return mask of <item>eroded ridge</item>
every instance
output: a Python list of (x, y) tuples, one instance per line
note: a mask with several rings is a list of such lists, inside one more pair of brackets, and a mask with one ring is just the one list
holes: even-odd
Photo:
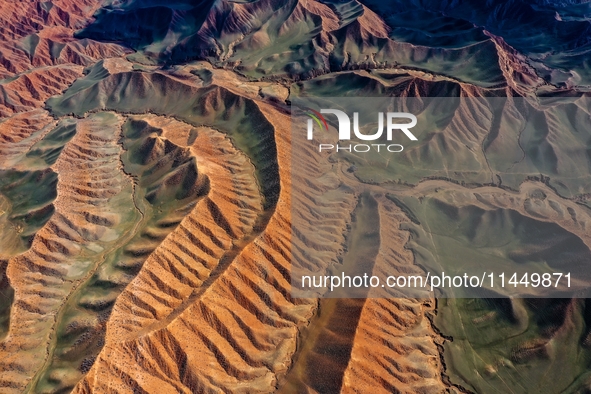
[[(232, 241), (228, 234), (242, 235), (253, 226), (244, 217), (228, 227), (220, 217), (212, 217), (210, 202), (223, 205), (226, 219), (236, 218), (239, 213), (254, 207), (261, 211), (260, 190), (250, 197), (244, 181), (252, 176), (252, 168), (238, 155), (232, 155), (229, 163), (222, 160), (234, 151), (229, 142), (207, 129), (198, 127), (193, 149), (204, 163), (205, 170), (221, 176), (216, 180), (212, 179), (212, 194), (195, 207), (196, 218), (189, 216), (150, 258), (134, 284), (143, 286), (146, 297), (164, 313), (156, 316), (138, 310), (132, 292), (122, 295), (108, 330), (125, 334), (111, 336), (88, 375), (76, 388), (80, 393), (101, 390), (148, 390), (156, 385), (166, 392), (215, 391), (222, 387), (228, 390), (255, 389), (265, 391), (274, 386), (276, 374), (285, 371), (294, 350), (297, 328), (311, 312), (312, 303), (295, 306), (289, 295), (289, 271), (288, 256), (290, 227), (286, 210), (288, 201), (281, 199), (268, 222), (257, 220), (265, 226), (253, 231), (257, 236), (252, 239), (247, 236), (244, 244), (236, 243), (239, 247), (227, 262), (221, 261), (223, 269), (216, 270), (214, 277), (202, 283), (192, 278), (190, 268), (200, 269), (205, 277), (215, 262), (215, 255), (209, 257), (198, 249), (208, 246), (214, 251), (222, 251), (213, 245), (215, 238), (223, 245)], [(177, 277), (169, 277), (177, 286), (176, 298), (168, 295), (157, 300), (152, 296), (159, 294), (158, 283), (150, 278), (149, 269), (160, 274), (164, 263)], [(180, 122), (170, 122), (162, 126), (169, 138), (185, 139), (190, 136), (173, 127)], [(203, 232), (205, 236), (197, 241), (188, 238), (187, 229)], [(229, 194), (234, 184), (240, 187), (241, 196)], [(114, 370), (118, 371), (118, 379), (104, 379)], [(198, 366), (206, 362), (210, 367), (205, 370)], [(147, 362), (129, 362), (139, 357)], [(210, 261), (210, 267), (198, 263)], [(139, 317), (131, 317), (137, 309)], [(192, 266), (183, 267), (191, 261)]]
[(0, 167), (5, 168), (12, 166), (17, 166), (23, 170), (30, 169), (19, 166), (17, 161), (23, 154), (29, 150), (34, 143), (41, 139), (43, 135), (49, 131), (57, 123), (46, 111), (39, 109), (31, 111), (17, 114), (6, 119), (0, 123)]
[(253, 230), (257, 217), (263, 210), (252, 163), (232, 145), (229, 139), (217, 131), (206, 127), (194, 127), (183, 122), (156, 116), (133, 116), (133, 120), (146, 122), (149, 126), (163, 128), (162, 136), (181, 146), (187, 146), (196, 157), (200, 171), (209, 178), (209, 195), (198, 202), (195, 207), (149, 256), (135, 280), (125, 289), (115, 306), (108, 328), (114, 334), (107, 336), (117, 343), (124, 338), (136, 336), (138, 331), (153, 324), (166, 317), (180, 305), (194, 290), (199, 288), (218, 264), (221, 258), (236, 244), (240, 244)]
[[(213, 223), (204, 209), (214, 196), (216, 181), (211, 174), (212, 194), (197, 204), (195, 209), (147, 260), (143, 269), (118, 300), (107, 330), (107, 342), (90, 371), (78, 385), (75, 392), (107, 391), (111, 390), (149, 392), (155, 387), (164, 392), (204, 392), (217, 390), (270, 392), (284, 384), (282, 380), (299, 351), (298, 334), (316, 312), (317, 304), (314, 300), (292, 299), (290, 293), (290, 241), (307, 242), (305, 237), (291, 234), (290, 182), (301, 182), (314, 185), (307, 212), (312, 212), (317, 204), (333, 204), (335, 208), (333, 222), (323, 221), (324, 226), (314, 226), (321, 218), (311, 219), (310, 230), (332, 242), (325, 248), (326, 262), (317, 261), (319, 271), (338, 261), (344, 241), (334, 229), (345, 229), (356, 201), (350, 194), (342, 201), (332, 201), (331, 192), (340, 182), (309, 177), (303, 172), (300, 177), (281, 177), (281, 192), (274, 213), (261, 233), (241, 246), (238, 253), (222, 271), (212, 270), (214, 275), (203, 281), (191, 280), (190, 271), (186, 264), (197, 256), (202, 260), (204, 245), (213, 249), (206, 233), (197, 241), (187, 238), (187, 229), (202, 231), (195, 223), (201, 223), (213, 233), (228, 234)], [(441, 388), (437, 351), (425, 314), (430, 308), (417, 301), (408, 301), (408, 305), (394, 304), (361, 306), (360, 320), (351, 327), (355, 340), (371, 342), (385, 340), (385, 332), (372, 327), (371, 320), (375, 313), (384, 313), (398, 322), (399, 348), (417, 359), (403, 368), (409, 376), (388, 372), (397, 363), (387, 351), (379, 360), (384, 367), (383, 388), (418, 380), (417, 376), (429, 376), (431, 380), (420, 387)], [(266, 118), (277, 128), (278, 159), (282, 173), (290, 168), (289, 134), (282, 131), (287, 117), (266, 104), (258, 104)], [(193, 148), (205, 172), (224, 173), (218, 166), (221, 156), (208, 142), (211, 130), (197, 127)], [(150, 125), (161, 127), (165, 136), (177, 142), (192, 138), (190, 126), (160, 117), (149, 116), (144, 118)], [(354, 356), (348, 364), (345, 357), (341, 373), (344, 388), (350, 385), (349, 376), (357, 371)], [(175, 284), (173, 291), (162, 292), (164, 284), (155, 275), (164, 275)], [(352, 356), (368, 350), (352, 341), (349, 352)], [(217, 139), (215, 144), (231, 153), (231, 146), (225, 147), (223, 140)], [(399, 211), (389, 214), (387, 210), (382, 214), (404, 220)], [(402, 309), (407, 317), (399, 322), (395, 316)], [(181, 245), (187, 250), (197, 250), (196, 256), (186, 255)], [(200, 212), (205, 219), (198, 222), (192, 216)], [(425, 361), (429, 367), (416, 366)], [(136, 293), (146, 299), (133, 298)], [(240, 179), (242, 171), (233, 175)], [(313, 173), (315, 167), (312, 163), (309, 168)], [(318, 159), (311, 155), (311, 163)]]
[(1, 385), (6, 392), (22, 392), (36, 372), (46, 360), (46, 354), (54, 338), (54, 332), (59, 310), (71, 292), (100, 259), (105, 249), (137, 220), (136, 213), (121, 206), (131, 203), (131, 182), (122, 172), (119, 160), (121, 149), (117, 142), (117, 134), (112, 131), (118, 127), (119, 120), (115, 115), (97, 116), (79, 122), (76, 135), (66, 147), (52, 168), (59, 175), (55, 212), (49, 221), (36, 235), (28, 251), (9, 260), (7, 271), (11, 283), (15, 290), (15, 301), (12, 308), (9, 334), (1, 345)]
[[(527, 111), (544, 111), (546, 126), (522, 132), (500, 124), (519, 125), (522, 108), (515, 107), (515, 96), (533, 97), (538, 92), (583, 94), (570, 88), (589, 79), (580, 59), (578, 35), (569, 33), (565, 43), (578, 48), (565, 59), (544, 48), (542, 63), (529, 65), (526, 46), (515, 50), (504, 38), (476, 27), (485, 23), (460, 18), (467, 8), (426, 14), (417, 3), (407, 2), (411, 12), (394, 15), (395, 2), (237, 1), (194, 2), (172, 0), (156, 7), (143, 2), (39, 1), (0, 4), (0, 156), (1, 186), (16, 193), (0, 191), (0, 274), (0, 291), (6, 302), (0, 306), (0, 384), (2, 392), (227, 392), (316, 391), (441, 392), (456, 383), (481, 389), (509, 365), (519, 364), (520, 378), (546, 359), (574, 381), (587, 370), (567, 356), (589, 349), (588, 303), (576, 300), (534, 302), (520, 301), (439, 305), (435, 324), (460, 335), (453, 342), (444, 340), (433, 326), (434, 301), (409, 299), (324, 300), (292, 298), (290, 272), (296, 259), (307, 269), (319, 275), (352, 262), (352, 242), (364, 232), (372, 234), (371, 271), (377, 275), (420, 272), (409, 248), (428, 252), (431, 233), (418, 213), (426, 206), (462, 219), (477, 211), (481, 219), (477, 231), (500, 222), (519, 228), (522, 221), (561, 233), (555, 243), (518, 250), (519, 257), (546, 253), (557, 257), (561, 240), (576, 240), (574, 261), (587, 259), (588, 239), (587, 134), (578, 131), (566, 138), (560, 115), (537, 104), (527, 104)], [(387, 158), (379, 180), (359, 162), (338, 162), (321, 153), (302, 157), (302, 172), (291, 173), (291, 142), (286, 98), (300, 94), (314, 96), (488, 97), (508, 95), (507, 106), (495, 113), (485, 106), (457, 106), (440, 133), (431, 135), (420, 148), (402, 153), (406, 168)], [(464, 349), (479, 352), (478, 345), (491, 350), (474, 366), (456, 362)], [(490, 329), (501, 344), (508, 329), (516, 330), (508, 348), (478, 341)], [(369, 201), (374, 226), (359, 224), (355, 211)], [(587, 109), (573, 98), (571, 119), (588, 124)], [(539, 24), (561, 27), (560, 15), (550, 12)], [(159, 20), (157, 30), (142, 30), (154, 18)], [(421, 22), (418, 29), (406, 29), (406, 19)], [(296, 218), (307, 226), (291, 231)], [(191, 60), (205, 57), (214, 66)], [(522, 326), (534, 327), (522, 336)], [(292, 196), (295, 187), (306, 191)]]
[[(440, 359), (439, 348), (443, 340), (433, 328), (430, 318), (435, 309), (435, 299), (391, 298), (368, 298), (364, 304), (353, 340), (350, 358), (342, 379), (342, 393), (364, 392), (369, 389), (387, 392), (443, 392), (446, 387), (442, 380), (443, 366)], [(377, 198), (380, 218), (380, 251), (377, 256), (372, 274), (384, 277), (388, 275), (411, 274), (419, 274), (423, 271), (413, 263), (414, 259), (410, 250), (406, 249), (410, 234), (400, 226), (410, 220), (385, 194)]]

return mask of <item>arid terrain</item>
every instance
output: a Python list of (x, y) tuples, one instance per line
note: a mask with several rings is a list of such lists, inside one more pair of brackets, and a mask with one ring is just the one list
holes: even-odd
[[(568, 2), (443, 2), (439, 1), (227, 0), (30, 0), (0, 4), (0, 393), (502, 393), (582, 393), (591, 391), (591, 307), (586, 298), (383, 298), (295, 298), (291, 293), (292, 260), (305, 260), (314, 272), (323, 273), (339, 265), (352, 266), (361, 257), (371, 260), (374, 272), (420, 272), (438, 259), (513, 260), (542, 261), (552, 267), (571, 260), (584, 272), (591, 259), (591, 120), (588, 5)], [(379, 173), (360, 157), (312, 151), (303, 158), (291, 132), (291, 98), (321, 97), (506, 98), (501, 109), (468, 104), (425, 112), (439, 128), (395, 160), (377, 158)], [(538, 114), (536, 127), (521, 127), (523, 112)], [(569, 99), (567, 116), (555, 109), (557, 99)]]

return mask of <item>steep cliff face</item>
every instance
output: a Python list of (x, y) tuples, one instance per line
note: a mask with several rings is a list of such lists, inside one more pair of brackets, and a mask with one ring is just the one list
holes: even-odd
[[(514, 259), (558, 261), (566, 244), (573, 260), (588, 261), (590, 175), (587, 91), (588, 10), (585, 5), (548, 2), (410, 2), (282, 0), (238, 1), (32, 1), (24, 3), (5, 2), (0, 7), (0, 295), (0, 392), (155, 393), (236, 392), (482, 392), (581, 389), (589, 385), (588, 310), (585, 300), (501, 301), (398, 299), (322, 300), (291, 297), (291, 266), (293, 258), (306, 259), (321, 274), (346, 261), (352, 240), (371, 232), (375, 272), (421, 272), (421, 260), (436, 253), (437, 237), (452, 237), (457, 253), (484, 260), (490, 244)], [(439, 127), (414, 149), (384, 163), (379, 177), (366, 173), (358, 156), (339, 160), (319, 152), (295, 158), (299, 141), (292, 141), (288, 100), (297, 96), (508, 98), (503, 108), (462, 105), (447, 107)], [(524, 109), (545, 119), (538, 128), (515, 131)], [(571, 99), (568, 118), (559, 117), (551, 104), (558, 96)], [(360, 182), (373, 187), (369, 198), (355, 188)], [(500, 234), (516, 234), (516, 243), (507, 242)], [(541, 243), (531, 242), (529, 234), (536, 233)], [(306, 225), (292, 231), (294, 220)], [(358, 219), (367, 211), (370, 223)]]

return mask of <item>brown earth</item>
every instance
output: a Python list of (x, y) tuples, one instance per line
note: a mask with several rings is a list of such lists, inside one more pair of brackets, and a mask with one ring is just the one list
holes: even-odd
[[(456, 390), (445, 377), (440, 336), (430, 323), (436, 300), (396, 299), (348, 300), (334, 304), (290, 297), (291, 255), (314, 247), (317, 259), (309, 262), (320, 272), (339, 261), (346, 243), (345, 234), (357, 202), (355, 195), (333, 193), (345, 180), (320, 178), (322, 168), (333, 166), (323, 154), (309, 155), (305, 173), (291, 174), (291, 133), (285, 84), (249, 81), (230, 70), (218, 70), (203, 62), (165, 71), (143, 65), (141, 75), (125, 57), (132, 51), (118, 44), (73, 38), (73, 32), (85, 26), (100, 5), (98, 1), (62, 1), (4, 2), (0, 7), (0, 164), (2, 170), (30, 171), (30, 164), (23, 157), (62, 121), (75, 123), (75, 135), (65, 143), (56, 161), (47, 166), (58, 175), (55, 211), (34, 237), (28, 251), (3, 258), (1, 266), (14, 291), (14, 300), (8, 308), (6, 335), (0, 343), (0, 389), (3, 393), (42, 392), (111, 393), (282, 392), (369, 392), (436, 393)], [(192, 124), (190, 119), (150, 110), (117, 110), (115, 102), (130, 92), (160, 102), (182, 90), (188, 99), (211, 88), (204, 112), (213, 113), (230, 97), (260, 112), (273, 131), (280, 193), (275, 204), (267, 204), (258, 175), (257, 159), (240, 149), (224, 130)], [(150, 148), (144, 157), (157, 169), (166, 165), (170, 151), (196, 165), (198, 198), (171, 212), (169, 222), (157, 217), (139, 193), (140, 179), (127, 171), (122, 158), (127, 152), (121, 141), (126, 125), (139, 123), (150, 130)], [(412, 266), (412, 253), (404, 248), (409, 233), (398, 229), (408, 218), (391, 201), (377, 199), (381, 237), (390, 241), (379, 246), (380, 269)], [(109, 76), (99, 82), (96, 91), (102, 102), (82, 114), (55, 116), (45, 104), (50, 97), (59, 96), (98, 62)], [(365, 10), (364, 16), (341, 32), (347, 45), (370, 47), (375, 40), (387, 38), (388, 28), (375, 13)], [(538, 84), (499, 38), (494, 38), (506, 76), (521, 90)], [(339, 27), (339, 17), (327, 6), (310, 0), (300, 2), (291, 17), (297, 19), (308, 12), (320, 17), (325, 50), (332, 45), (327, 33)], [(429, 73), (408, 71), (416, 91), (436, 78)], [(291, 234), (292, 212), (305, 218), (310, 226), (299, 234)], [(250, 5), (237, 5), (233, 11), (236, 25), (251, 12)], [(488, 200), (525, 211), (518, 201), (489, 195)], [(96, 277), (108, 289), (99, 296), (85, 289)], [(164, 190), (179, 184), (176, 173), (155, 183)], [(291, 189), (301, 187), (310, 191), (301, 201), (292, 201)], [(567, 217), (559, 217), (575, 234), (584, 231)], [(270, 39), (263, 32), (251, 39), (262, 45)], [(396, 51), (399, 44), (387, 43), (387, 51)], [(146, 225), (150, 211), (159, 219)], [(81, 364), (79, 353), (92, 348)], [(305, 209), (292, 211), (292, 203)], [(136, 81), (130, 88), (122, 82)]]

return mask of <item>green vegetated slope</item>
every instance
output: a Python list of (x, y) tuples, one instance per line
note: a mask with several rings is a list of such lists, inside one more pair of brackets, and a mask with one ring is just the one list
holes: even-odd
[(586, 393), (589, 387), (591, 358), (590, 341), (590, 311), (588, 299), (459, 299), (438, 299), (438, 312), (435, 323), (442, 333), (451, 335), (454, 339), (445, 342), (444, 353), (448, 374), (453, 382), (477, 393)]
[[(553, 222), (527, 216), (509, 207), (490, 207), (486, 209), (473, 205), (462, 203), (455, 205), (453, 195), (448, 195), (445, 200), (434, 195), (424, 197), (407, 197), (402, 199), (402, 203), (410, 211), (417, 222), (403, 225), (413, 235), (406, 246), (414, 252), (415, 262), (429, 272), (434, 273), (463, 276), (464, 273), (481, 277), (483, 273), (495, 274), (495, 282), (491, 287), (488, 275), (483, 287), (490, 291), (483, 291), (480, 295), (491, 297), (497, 296), (526, 295), (544, 296), (549, 294), (542, 286), (538, 289), (510, 286), (509, 281), (513, 273), (517, 273), (518, 281), (528, 272), (533, 273), (559, 272), (571, 274), (571, 286), (575, 287), (577, 280), (591, 282), (584, 263), (591, 258), (591, 252), (586, 244), (579, 237)], [(461, 289), (451, 290), (447, 288), (443, 293), (450, 297), (466, 297), (478, 295), (479, 290), (473, 291)], [(497, 276), (505, 272), (505, 288), (501, 288), (501, 283)], [(564, 278), (560, 290), (567, 291)]]
[(48, 168), (44, 170), (26, 172), (13, 170), (0, 170), (0, 177), (0, 258), (7, 258), (24, 251), (29, 247), (35, 233), (47, 222), (54, 211), (52, 203), (56, 196), (57, 174)]
[(32, 145), (31, 149), (25, 154), (26, 160), (24, 157), (18, 164), (25, 165), (29, 168), (40, 166), (50, 166), (55, 163), (64, 146), (74, 135), (76, 131), (75, 119), (64, 119), (53, 129), (48, 132), (40, 141)]

